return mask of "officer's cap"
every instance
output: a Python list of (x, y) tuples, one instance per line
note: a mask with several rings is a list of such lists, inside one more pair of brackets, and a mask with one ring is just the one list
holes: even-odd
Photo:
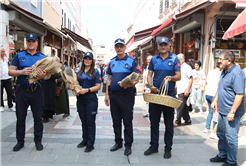
[(125, 41), (122, 39), (119, 38), (115, 40), (115, 47), (118, 43), (119, 44), (125, 45)]
[(28, 33), (26, 36), (26, 41), (30, 40), (31, 39), (35, 41), (39, 40), (38, 39), (36, 34), (34, 33)]
[(90, 52), (86, 52), (84, 55), (84, 59), (86, 57), (91, 57), (89, 58), (93, 59), (93, 54)]
[(162, 42), (163, 43), (169, 44), (169, 41), (167, 37), (160, 37), (158, 40), (158, 44), (159, 46)]

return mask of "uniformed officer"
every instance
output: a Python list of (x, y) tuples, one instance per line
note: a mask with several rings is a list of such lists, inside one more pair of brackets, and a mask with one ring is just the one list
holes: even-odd
[[(115, 145), (109, 151), (115, 151), (122, 147), (122, 142), (123, 140), (121, 136), (122, 130), (122, 119), (125, 128), (124, 130), (125, 148), (124, 155), (128, 156), (132, 152), (131, 148), (133, 141), (133, 129), (132, 125), (133, 115), (133, 108), (135, 101), (135, 94), (136, 90), (135, 85), (139, 82), (137, 81), (131, 84), (124, 84), (121, 88), (118, 83), (120, 81), (133, 72), (139, 73), (137, 64), (134, 58), (125, 53), (126, 47), (124, 39), (116, 39), (115, 42), (115, 50), (118, 55), (111, 60), (108, 69), (107, 74), (109, 74), (106, 85), (105, 103), (108, 107), (110, 102), (110, 109), (113, 122), (113, 126), (115, 135)], [(124, 88), (122, 87), (126, 87), (126, 89)]]
[[(36, 150), (43, 150), (43, 146), (41, 142), (43, 134), (43, 124), (42, 120), (43, 106), (43, 100), (44, 96), (43, 91), (41, 84), (43, 80), (39, 80), (37, 84), (29, 84), (28, 77), (32, 70), (31, 66), (37, 62), (41, 58), (45, 56), (45, 55), (38, 51), (37, 52), (38, 40), (37, 35), (33, 33), (26, 34), (26, 41), (27, 49), (23, 51), (18, 52), (18, 53), (14, 58), (9, 69), (9, 76), (18, 76), (17, 82), (18, 86), (16, 90), (16, 115), (17, 119), (16, 128), (16, 132), (17, 144), (14, 146), (13, 151), (18, 151), (24, 147), (25, 129), (25, 122), (27, 114), (27, 109), (30, 104), (33, 113), (34, 123), (34, 139)], [(45, 70), (44, 72), (38, 68), (37, 71), (37, 76), (42, 79), (49, 79), (51, 75), (47, 75)]]
[[(101, 77), (98, 70), (96, 69), (95, 68), (95, 63), (93, 60), (93, 55), (91, 52), (87, 52), (84, 56), (80, 70), (78, 72), (78, 79), (79, 83), (82, 87), (82, 90), (79, 92), (79, 96), (77, 96), (77, 110), (79, 114), (79, 116), (82, 122), (82, 133), (83, 131), (82, 138), (83, 138), (82, 142), (77, 145), (78, 149), (86, 146), (84, 152), (91, 152), (94, 148), (96, 129), (96, 125), (95, 123), (96, 119), (96, 115), (98, 111), (98, 99), (96, 93), (101, 87)], [(70, 83), (69, 86), (70, 88)]]
[[(175, 82), (181, 80), (180, 68), (181, 64), (177, 56), (169, 51), (170, 49), (169, 41), (167, 37), (160, 37), (158, 40), (158, 47), (159, 53), (152, 58), (148, 68), (149, 70), (147, 78), (148, 83), (152, 84), (159, 89), (161, 89), (161, 82), (168, 80), (169, 84), (168, 95), (174, 97), (175, 97)], [(154, 153), (158, 152), (159, 140), (159, 124), (162, 112), (164, 117), (165, 131), (164, 139), (165, 145), (165, 149), (164, 158), (171, 158), (171, 152), (173, 141), (173, 132), (174, 108), (162, 105), (151, 103), (149, 103), (149, 111), (151, 127), (150, 126), (151, 132), (151, 138), (150, 147), (144, 153), (144, 155), (150, 155)], [(153, 82), (152, 80), (152, 76), (154, 73)]]

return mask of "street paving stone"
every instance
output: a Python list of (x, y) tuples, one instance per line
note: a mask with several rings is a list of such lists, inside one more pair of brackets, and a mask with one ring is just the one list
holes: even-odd
[[(15, 133), (16, 117), (12, 112), (5, 111), (0, 113), (1, 117), (1, 165), (15, 166), (19, 165), (46, 166), (60, 165), (69, 166), (75, 165), (86, 166), (101, 165), (140, 166), (158, 166), (162, 165), (169, 166), (212, 166), (223, 165), (220, 163), (210, 163), (209, 159), (216, 156), (218, 152), (217, 148), (218, 140), (208, 138), (210, 133), (202, 133), (205, 127), (206, 115), (198, 113), (191, 114), (192, 125), (174, 128), (174, 136), (172, 153), (172, 157), (168, 159), (163, 158), (165, 144), (164, 143), (164, 135), (165, 127), (161, 118), (160, 127), (159, 152), (148, 156), (144, 156), (144, 151), (148, 149), (150, 145), (150, 126), (149, 119), (141, 117), (148, 111), (140, 91), (138, 91), (135, 104), (133, 125), (134, 129), (134, 141), (132, 147), (132, 154), (128, 157), (124, 155), (124, 147), (112, 153), (110, 149), (115, 143), (109, 107), (104, 106), (104, 97), (100, 91), (98, 95), (99, 107), (96, 123), (97, 127), (95, 145), (95, 149), (89, 153), (85, 153), (83, 148), (77, 148), (77, 144), (82, 141), (82, 136), (81, 123), (76, 110), (76, 96), (75, 98), (69, 90), (70, 107), (71, 115), (65, 119), (60, 115), (55, 115), (53, 120), (44, 125), (44, 133), (42, 142), (44, 146), (43, 151), (36, 151), (33, 139), (33, 120), (31, 111), (28, 112), (26, 120), (26, 130), (25, 147), (17, 152), (13, 152), (12, 149), (16, 143)], [(238, 165), (246, 166), (245, 160), (246, 152), (246, 128), (245, 125), (240, 128), (239, 136), (238, 157)], [(137, 85), (137, 89), (141, 90), (141, 83)], [(122, 130), (122, 137), (124, 136)]]

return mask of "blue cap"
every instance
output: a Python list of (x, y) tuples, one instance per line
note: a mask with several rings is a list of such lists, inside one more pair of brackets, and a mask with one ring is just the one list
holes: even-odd
[(93, 59), (93, 54), (90, 52), (86, 52), (84, 55), (84, 59), (86, 57), (91, 57), (89, 58)]
[(120, 44), (125, 45), (125, 41), (122, 39), (119, 38), (115, 40), (115, 45), (118, 44)]
[(158, 40), (158, 44), (159, 46), (162, 42), (163, 43), (169, 44), (169, 39), (166, 37), (160, 37)]
[(26, 36), (26, 41), (30, 40), (31, 39), (35, 41), (39, 40), (38, 39), (36, 34), (32, 33), (28, 33)]

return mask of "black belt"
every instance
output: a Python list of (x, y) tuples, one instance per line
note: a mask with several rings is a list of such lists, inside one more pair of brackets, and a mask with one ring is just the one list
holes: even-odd
[(132, 93), (136, 93), (136, 90), (131, 90), (133, 91), (129, 91), (121, 92), (112, 91), (110, 92), (116, 95), (124, 95)]
[(18, 85), (18, 87), (22, 88), (23, 89), (30, 90), (31, 89), (35, 90), (37, 88), (41, 86), (31, 87), (26, 87)]

